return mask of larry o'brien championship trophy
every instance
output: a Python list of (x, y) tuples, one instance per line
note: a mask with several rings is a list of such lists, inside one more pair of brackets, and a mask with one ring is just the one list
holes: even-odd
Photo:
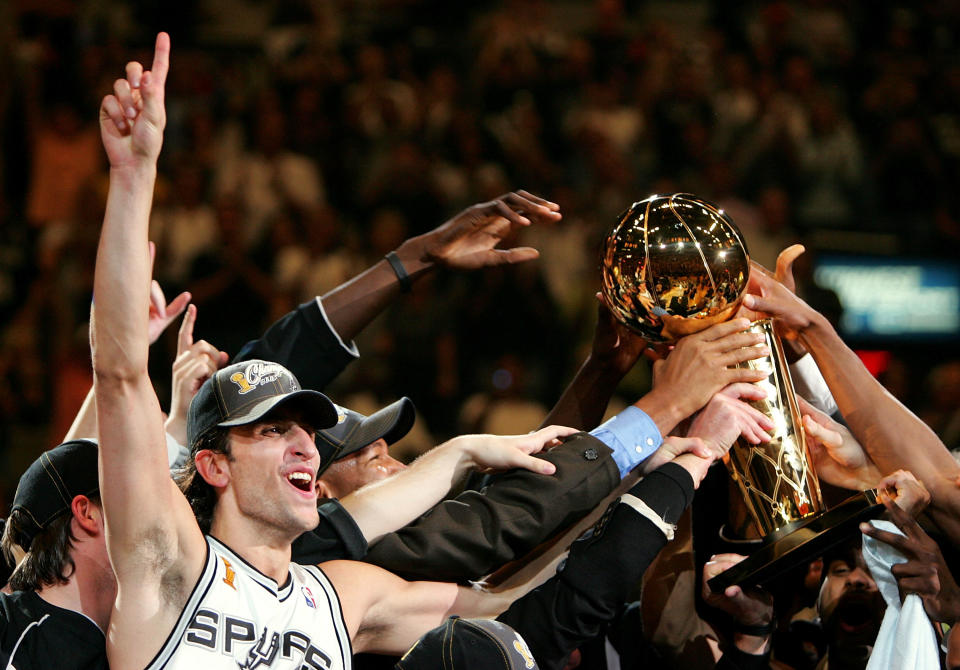
[[(669, 342), (733, 317), (741, 303), (749, 279), (750, 259), (742, 235), (722, 209), (691, 194), (655, 195), (634, 204), (621, 215), (615, 229), (607, 236), (602, 254), (603, 295), (616, 318), (651, 342)], [(882, 508), (874, 491), (861, 492), (828, 511), (823, 507), (818, 480), (805, 443), (798, 406), (780, 340), (774, 335), (772, 319), (753, 321), (748, 330), (763, 334), (771, 355), (740, 364), (767, 372), (767, 380), (757, 383), (767, 391), (767, 399), (751, 403), (774, 423), (771, 442), (755, 445), (739, 439), (724, 459), (731, 477), (736, 483), (762, 542), (747, 559), (710, 580), (709, 585), (715, 592), (734, 584), (761, 584), (799, 564), (814, 558), (855, 531), (860, 521), (877, 515)]]

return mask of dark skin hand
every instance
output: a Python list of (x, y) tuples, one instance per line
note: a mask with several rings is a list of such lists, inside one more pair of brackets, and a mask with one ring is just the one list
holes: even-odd
[(859, 527), (863, 533), (896, 548), (907, 557), (907, 561), (893, 566), (891, 570), (899, 585), (902, 597), (912, 592), (920, 596), (926, 612), (933, 620), (955, 624), (960, 617), (960, 589), (946, 564), (938, 546), (910, 515), (893, 502), (888, 496), (884, 496), (884, 501), (890, 520), (903, 532), (903, 536), (877, 529), (866, 522)]

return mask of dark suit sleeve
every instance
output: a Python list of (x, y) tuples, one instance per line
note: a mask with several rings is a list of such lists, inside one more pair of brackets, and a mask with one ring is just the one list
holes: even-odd
[(452, 499), (442, 502), (412, 524), (381, 539), (369, 549), (366, 560), (410, 579), (425, 579), (459, 582), (481, 578), (510, 561), (523, 556), (542, 542), (581, 519), (619, 484), (620, 477), (610, 449), (597, 439), (585, 433), (577, 433), (541, 457), (556, 465), (557, 471), (551, 477), (524, 470), (513, 470), (498, 477), (481, 492), (467, 491)]
[[(663, 531), (635, 510), (616, 501), (586, 539), (575, 542), (561, 571), (543, 585), (517, 601), (497, 619), (511, 626), (525, 639), (541, 670), (562, 668), (570, 652), (598, 634), (615, 616), (647, 568), (667, 541)], [(693, 498), (693, 482), (686, 470), (673, 463), (667, 463), (640, 481), (629, 492), (642, 501), (664, 521), (674, 525)]]
[(359, 356), (353, 343), (345, 344), (331, 326), (325, 316), (317, 299), (301, 305), (272, 324), (260, 339), (249, 341), (234, 358), (233, 362), (258, 359), (279, 363), (293, 372), (303, 388), (321, 390), (341, 372), (345, 367)]

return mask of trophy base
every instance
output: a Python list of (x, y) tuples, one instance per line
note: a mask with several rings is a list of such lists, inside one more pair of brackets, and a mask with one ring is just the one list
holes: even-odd
[(829, 510), (792, 524), (785, 534), (771, 538), (740, 563), (709, 580), (708, 584), (712, 591), (721, 592), (731, 585), (762, 585), (801, 563), (811, 560), (848, 538), (851, 532), (856, 530), (860, 522), (876, 517), (885, 508), (879, 501), (877, 489), (858, 493)]

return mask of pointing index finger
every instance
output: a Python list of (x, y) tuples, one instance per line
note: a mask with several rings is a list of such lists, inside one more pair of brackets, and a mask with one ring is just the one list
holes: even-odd
[(193, 332), (197, 310), (195, 305), (191, 304), (187, 308), (180, 328), (178, 334), (178, 343), (177, 354), (178, 356), (189, 349), (193, 344)]
[(170, 43), (170, 39), (168, 34), (164, 32), (160, 32), (157, 36), (154, 57), (151, 69), (152, 76), (157, 78), (157, 83), (162, 87), (164, 85), (169, 67)]

